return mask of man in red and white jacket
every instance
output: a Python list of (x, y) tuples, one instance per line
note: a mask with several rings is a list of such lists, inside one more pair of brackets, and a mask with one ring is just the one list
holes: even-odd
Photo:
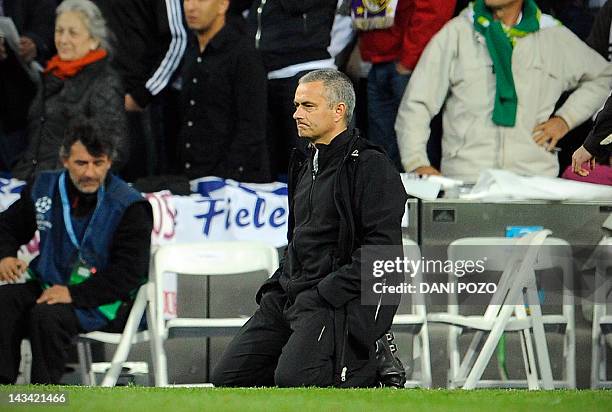
[[(456, 0), (398, 0), (392, 26), (388, 28), (363, 31), (359, 32), (360, 53), (363, 60), (373, 64), (368, 77), (367, 95), (368, 99), (368, 127), (367, 136), (370, 141), (383, 147), (400, 171), (401, 167), (394, 126), (397, 111), (411, 74), (428, 42), (452, 16), (456, 5)], [(369, 2), (363, 1), (363, 6), (366, 10)], [(388, 1), (391, 5), (394, 1)]]

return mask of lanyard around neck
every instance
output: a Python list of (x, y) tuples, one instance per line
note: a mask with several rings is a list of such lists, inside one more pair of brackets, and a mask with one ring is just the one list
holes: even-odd
[[(59, 184), (60, 195), (62, 203), (64, 223), (67, 232), (72, 243), (78, 251), (80, 249), (80, 243), (77, 238), (73, 226), (70, 211), (71, 210), (66, 187), (66, 173), (65, 171), (60, 175)], [(96, 208), (92, 217), (84, 233), (83, 239), (84, 241), (89, 231), (91, 222), (95, 216), (103, 199), (105, 192), (105, 190), (103, 183), (98, 190)]]

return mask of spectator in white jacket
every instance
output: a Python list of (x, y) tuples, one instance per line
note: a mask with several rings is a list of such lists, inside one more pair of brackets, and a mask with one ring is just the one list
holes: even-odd
[[(476, 181), (481, 171), (490, 168), (499, 168), (530, 175), (557, 176), (559, 168), (555, 146), (560, 139), (591, 116), (602, 106), (612, 85), (612, 66), (553, 18), (540, 12), (534, 0), (476, 0), (457, 17), (450, 21), (430, 42), (419, 61), (402, 101), (395, 125), (402, 162), (405, 170), (423, 174), (441, 174), (431, 166), (426, 153), (430, 121), (444, 106), (441, 173), (446, 176), (463, 180), (468, 183)], [(563, 92), (574, 90), (562, 106), (555, 111), (555, 106)]]

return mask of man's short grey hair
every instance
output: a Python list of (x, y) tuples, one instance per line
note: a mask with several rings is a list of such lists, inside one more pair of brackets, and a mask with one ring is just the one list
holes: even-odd
[(91, 36), (99, 41), (102, 48), (109, 52), (111, 51), (110, 49), (109, 32), (107, 28), (105, 20), (99, 8), (90, 0), (65, 0), (56, 8), (56, 17), (66, 12), (77, 12), (82, 16), (83, 21)]
[(355, 106), (356, 99), (353, 84), (347, 75), (335, 69), (321, 69), (307, 73), (299, 79), (299, 84), (315, 82), (323, 82), (325, 89), (327, 99), (331, 108), (343, 102), (346, 106), (345, 120), (348, 127), (351, 122)]

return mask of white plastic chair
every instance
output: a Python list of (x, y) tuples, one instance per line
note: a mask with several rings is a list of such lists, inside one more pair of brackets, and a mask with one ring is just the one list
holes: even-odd
[[(544, 242), (544, 247), (540, 251), (534, 265), (534, 270), (540, 271), (558, 268), (563, 272), (563, 300), (561, 313), (543, 315), (542, 320), (546, 328), (554, 326), (561, 330), (563, 334), (563, 378), (552, 382), (556, 388), (576, 389), (575, 356), (575, 310), (573, 290), (573, 276), (572, 249), (567, 241), (555, 238), (547, 238)], [(485, 269), (489, 271), (503, 272), (512, 251), (512, 246), (516, 243), (516, 239), (496, 237), (485, 237), (483, 238), (467, 238), (456, 240), (449, 245), (448, 252), (448, 258), (452, 261), (471, 259), (486, 256)], [(460, 370), (459, 338), (463, 331), (460, 327), (451, 326), (449, 330), (448, 347), (450, 362), (449, 377), (449, 386), (454, 387)], [(492, 387), (519, 388), (528, 386), (526, 380), (479, 380), (477, 387)], [(456, 294), (449, 294), (449, 301), (448, 312), (455, 315), (459, 314), (459, 307)], [(517, 318), (512, 316), (506, 330), (511, 331)], [(456, 282), (457, 277), (450, 273), (449, 282)], [(550, 256), (551, 248), (554, 248), (554, 256)]]
[[(102, 387), (111, 387), (116, 385), (123, 366), (127, 359), (132, 344), (150, 341), (150, 334), (149, 330), (137, 331), (145, 311), (148, 325), (154, 325), (154, 313), (151, 304), (154, 298), (154, 287), (152, 283), (146, 283), (140, 287), (122, 333), (113, 333), (97, 331), (79, 335), (77, 339), (77, 349), (81, 373), (81, 378), (84, 385), (95, 386), (96, 380), (92, 367), (91, 342), (98, 342), (118, 345), (116, 349), (108, 369), (101, 383)], [(155, 363), (157, 358), (154, 345), (151, 345), (154, 372), (158, 369)]]
[(269, 277), (278, 268), (278, 252), (274, 247), (260, 242), (242, 241), (227, 241), (225, 242), (212, 242), (166, 245), (159, 248), (154, 257), (154, 279), (156, 300), (155, 322), (153, 341), (157, 358), (155, 372), (155, 386), (168, 386), (167, 358), (164, 347), (165, 340), (177, 336), (209, 336), (230, 335), (235, 333), (249, 320), (245, 318), (174, 318), (166, 321), (163, 316), (162, 291), (164, 272), (174, 272), (178, 275), (194, 275), (217, 276), (241, 274), (265, 270)]
[[(409, 333), (413, 335), (413, 349), (412, 356), (414, 368), (411, 379), (407, 380), (405, 387), (414, 387), (431, 388), (432, 382), (430, 352), (430, 345), (427, 321), (427, 315), (425, 298), (419, 291), (418, 286), (422, 281), (422, 273), (419, 269), (415, 274), (410, 283), (417, 286), (416, 293), (412, 294), (411, 310), (411, 314), (396, 314), (393, 321), (392, 327), (392, 331)], [(405, 258), (415, 262), (420, 261), (421, 256), (417, 243), (403, 236), (402, 242), (403, 242)]]
[[(427, 318), (431, 322), (439, 322), (462, 328), (468, 328), (476, 330), (468, 349), (453, 378), (452, 387), (462, 386), (465, 390), (476, 388), (492, 355), (504, 331), (518, 331), (521, 336), (521, 345), (529, 389), (554, 389), (553, 380), (541, 309), (538, 294), (535, 275), (536, 260), (542, 244), (551, 232), (547, 230), (531, 233), (515, 241), (518, 247), (511, 248), (505, 259), (506, 264), (490, 303), (483, 316), (464, 316), (454, 313), (430, 313)], [(533, 331), (537, 362), (531, 337), (531, 331)], [(486, 332), (488, 335), (483, 345), (480, 344)], [(525, 306), (529, 308), (528, 315)]]
[(612, 278), (607, 276), (607, 270), (612, 267), (612, 238), (606, 238), (601, 241), (598, 246), (594, 256), (595, 260), (595, 289), (593, 311), (592, 336), (591, 389), (608, 388), (612, 388), (612, 380), (608, 379), (606, 371), (607, 349), (606, 335), (612, 332), (612, 315), (608, 314), (607, 309), (607, 305), (608, 297), (612, 288)]

